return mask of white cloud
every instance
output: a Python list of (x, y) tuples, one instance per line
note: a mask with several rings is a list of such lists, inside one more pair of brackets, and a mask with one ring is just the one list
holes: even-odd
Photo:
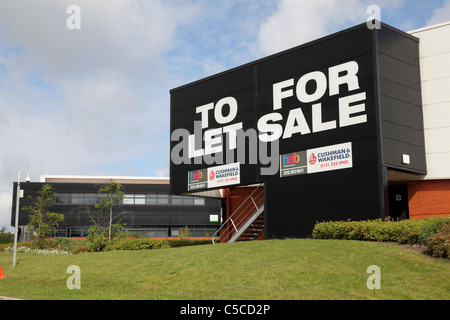
[(368, 7), (373, 4), (379, 6), (381, 10), (381, 19), (383, 22), (383, 15), (391, 10), (397, 11), (404, 0), (394, 0), (390, 1), (384, 0), (341, 0), (337, 1), (333, 0), (281, 0), (277, 10), (273, 15), (269, 17), (265, 23), (261, 25), (258, 36), (259, 45), (262, 51), (266, 54), (271, 54), (300, 45), (357, 24), (366, 22), (370, 15), (367, 11)]
[(427, 25), (431, 25), (450, 21), (450, 0), (447, 0), (444, 5), (440, 8), (436, 9), (433, 13), (433, 15), (428, 22)]
[[(0, 229), (4, 226), (6, 226), (8, 231), (9, 230), (14, 230), (10, 227), (11, 221), (11, 211), (12, 193), (10, 192), (1, 192), (0, 195)], [(12, 190), (12, 186), (11, 184), (11, 188)]]
[[(362, 22), (365, 14), (365, 7), (357, 0), (346, 0), (342, 1), (322, 0), (309, 1), (307, 0), (282, 0), (279, 5), (278, 10), (274, 15), (270, 17), (266, 23), (262, 25), (258, 36), (260, 46), (266, 54), (270, 54), (290, 48), (323, 36), (327, 34), (330, 25), (348, 22)], [(361, 14), (348, 14), (359, 12)]]
[[(9, 224), (11, 205), (12, 182), (17, 180), (17, 171), (23, 167), (29, 170), (33, 181), (39, 181), (40, 174), (74, 174), (153, 175), (162, 164), (152, 159), (169, 140), (157, 131), (168, 131), (169, 94), (167, 73), (164, 63), (164, 54), (173, 47), (176, 29), (198, 13), (198, 5), (176, 0), (171, 1), (71, 0), (1, 0), (0, 6), (0, 222)], [(70, 30), (66, 27), (67, 7), (73, 3), (81, 8), (81, 30)], [(145, 164), (136, 164), (136, 159)]]
[[(78, 75), (98, 69), (118, 69), (137, 72), (147, 64), (159, 59), (162, 53), (170, 47), (175, 29), (179, 24), (185, 22), (194, 11), (188, 6), (183, 6), (174, 14), (173, 8), (165, 1), (160, 0), (144, 1), (125, 1), (115, 0), (101, 1), (79, 0), (75, 1), (59, 0), (48, 0), (44, 1), (22, 0), (20, 4), (13, 0), (3, 0), (0, 5), (0, 21), (3, 29), (2, 38), (12, 45), (20, 46), (24, 52), (11, 61), (15, 67), (27, 71), (40, 67), (46, 79), (52, 80), (62, 77)], [(75, 2), (81, 9), (81, 30), (69, 30), (65, 24), (70, 15), (66, 13), (67, 7)]]

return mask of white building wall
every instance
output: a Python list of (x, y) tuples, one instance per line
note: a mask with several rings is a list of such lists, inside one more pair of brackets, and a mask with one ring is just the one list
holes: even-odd
[(423, 107), (424, 117), (425, 142), (427, 166), (428, 173), (423, 179), (450, 179), (450, 22), (444, 23), (408, 32), (420, 39), (420, 57)]

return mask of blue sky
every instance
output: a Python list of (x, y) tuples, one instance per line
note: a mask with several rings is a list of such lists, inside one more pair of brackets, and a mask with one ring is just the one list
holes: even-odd
[[(38, 181), (41, 174), (156, 176), (168, 176), (169, 156), (169, 90), (182, 85), (367, 21), (367, 9), (368, 5), (378, 5), (381, 10), (381, 21), (406, 31), (450, 20), (450, 0), (380, 0), (145, 0), (1, 0), (0, 5), (0, 226), (9, 225), (11, 205), (12, 184), (20, 168), (28, 168), (32, 181)], [(71, 16), (65, 11), (71, 3), (80, 7), (81, 30), (68, 30), (66, 20)]]

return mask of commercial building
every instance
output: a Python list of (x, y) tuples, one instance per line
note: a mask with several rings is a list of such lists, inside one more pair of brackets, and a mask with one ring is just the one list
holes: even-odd
[(389, 217), (403, 219), (450, 214), (450, 60), (450, 31), (450, 22), (407, 33), (382, 23), (380, 28), (370, 28), (366, 23), (195, 82), (171, 90), (171, 193), (177, 194), (224, 189), (227, 200), (227, 217), (220, 233), (221, 241), (309, 236), (315, 223), (326, 220), (363, 220)]
[[(21, 183), (21, 188), (26, 196), (20, 200), (20, 209), (32, 203), (28, 196), (35, 197), (44, 184), (51, 184), (57, 194), (54, 212), (65, 214), (63, 219), (54, 235), (60, 237), (71, 237), (82, 238), (87, 236), (89, 227), (93, 224), (91, 220), (96, 220), (97, 212), (95, 205), (101, 197), (97, 194), (101, 186), (113, 180), (123, 186), (124, 195), (122, 203), (114, 209), (114, 216), (122, 214), (119, 218), (125, 225), (125, 231), (139, 233), (147, 237), (163, 238), (177, 237), (179, 230), (187, 226), (192, 237), (211, 237), (220, 225), (220, 219), (222, 212), (222, 201), (220, 197), (220, 192), (213, 192), (209, 194), (216, 197), (203, 197), (171, 195), (168, 178), (124, 177), (73, 176), (41, 176), (40, 182)], [(29, 213), (21, 209), (19, 216), (19, 224), (22, 229), (29, 223)], [(11, 225), (14, 225), (16, 190), (17, 185), (14, 183), (13, 203)]]

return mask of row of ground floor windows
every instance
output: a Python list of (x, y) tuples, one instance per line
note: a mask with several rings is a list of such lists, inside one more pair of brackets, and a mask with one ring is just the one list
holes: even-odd
[[(180, 229), (183, 230), (186, 226), (133, 226), (131, 227), (126, 227), (124, 231), (131, 233), (136, 233), (140, 234), (145, 237), (165, 238), (168, 237), (178, 237)], [(87, 237), (90, 226), (60, 226), (53, 236), (57, 237), (78, 238), (83, 238)], [(191, 237), (211, 237), (216, 232), (218, 228), (214, 226), (188, 226), (189, 232)]]

